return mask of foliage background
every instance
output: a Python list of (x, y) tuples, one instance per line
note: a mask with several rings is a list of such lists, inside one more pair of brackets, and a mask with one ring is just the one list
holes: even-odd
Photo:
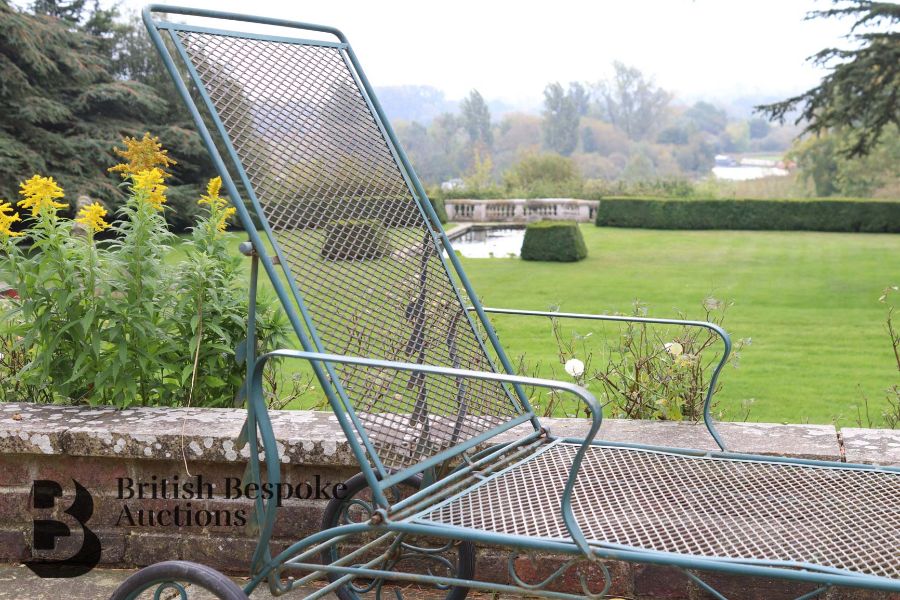
[(196, 212), (194, 199), (200, 194), (202, 181), (213, 173), (200, 139), (189, 124), (180, 102), (175, 102), (174, 89), (137, 24), (117, 22), (115, 9), (86, 11), (84, 2), (67, 3), (45, 2), (33, 5), (33, 13), (19, 10), (0, 0), (0, 198), (17, 198), (17, 182), (35, 173), (52, 173), (66, 190), (71, 202), (80, 195), (102, 200), (113, 213), (126, 199), (117, 186), (120, 179), (106, 170), (116, 160), (111, 149), (125, 136), (139, 137), (146, 131), (153, 131), (179, 160), (170, 183), (171, 210), (166, 215), (174, 229), (180, 232), (193, 222)]
[[(747, 101), (728, 104), (702, 99), (686, 102), (634, 67), (621, 62), (613, 62), (613, 74), (607, 79), (548, 83), (538, 115), (511, 111), (474, 90), (458, 103), (447, 100), (441, 91), (423, 86), (396, 86), (377, 90), (420, 177), (433, 188), (433, 196), (498, 197), (566, 196), (588, 198), (626, 195), (676, 197), (758, 197), (769, 198), (861, 196), (896, 198), (900, 192), (900, 134), (897, 127), (897, 71), (890, 58), (900, 52), (900, 37), (890, 29), (900, 18), (900, 10), (887, 5), (844, 0), (810, 17), (852, 16), (858, 51), (827, 49), (811, 58), (835, 67), (835, 79), (826, 79), (815, 91), (816, 107), (835, 106), (825, 126), (813, 128), (816, 135), (793, 140), (810, 121), (791, 122), (797, 117), (811, 117), (797, 108), (809, 95), (766, 106), (764, 114), (752, 115)], [(113, 144), (124, 135), (136, 136), (152, 130), (179, 159), (171, 181), (169, 223), (178, 232), (194, 221), (195, 199), (205, 179), (213, 174), (200, 141), (139, 19), (81, 0), (36, 0), (22, 9), (0, 0), (0, 197), (15, 197), (14, 182), (36, 171), (54, 172), (74, 200), (80, 193), (98, 197), (114, 210), (124, 200), (105, 170)], [(757, 182), (727, 183), (708, 177), (716, 154), (794, 160), (798, 169), (792, 176)], [(856, 146), (863, 117), (877, 124), (878, 137), (867, 138), (865, 156), (848, 156), (847, 149)], [(839, 100), (848, 90), (873, 99), (868, 114)], [(883, 69), (883, 77), (872, 77), (865, 69)], [(456, 180), (451, 190), (440, 190), (439, 183)], [(765, 117), (786, 121), (771, 124)]]

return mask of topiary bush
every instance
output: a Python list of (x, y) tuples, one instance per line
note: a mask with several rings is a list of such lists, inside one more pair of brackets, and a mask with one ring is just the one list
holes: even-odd
[(332, 221), (327, 224), (325, 232), (325, 238), (321, 253), (324, 258), (331, 260), (357, 260), (381, 258), (390, 253), (391, 246), (387, 230), (379, 220), (373, 219), (360, 219), (356, 220), (344, 220)]
[(567, 262), (572, 262), (584, 259), (587, 255), (587, 249), (581, 232), (577, 224), (573, 221), (540, 221), (527, 225), (521, 252), (521, 258), (525, 260)]

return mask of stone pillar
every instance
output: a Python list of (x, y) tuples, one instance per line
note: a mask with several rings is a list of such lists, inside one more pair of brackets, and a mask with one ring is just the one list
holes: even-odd
[(479, 202), (474, 205), (472, 220), (475, 222), (487, 222), (486, 211), (486, 202)]
[(524, 213), (525, 201), (523, 200), (513, 200), (514, 206), (514, 216), (513, 220), (516, 222), (525, 222), (525, 211)]
[(578, 216), (577, 220), (580, 222), (590, 222), (590, 205), (585, 202), (580, 202), (577, 208), (578, 212)]

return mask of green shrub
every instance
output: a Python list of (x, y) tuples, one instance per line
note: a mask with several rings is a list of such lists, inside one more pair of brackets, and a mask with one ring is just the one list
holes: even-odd
[(325, 237), (321, 253), (324, 258), (331, 260), (355, 260), (380, 258), (390, 253), (391, 247), (387, 231), (381, 222), (375, 219), (361, 219), (359, 220), (348, 220), (332, 221), (326, 226)]
[(883, 233), (900, 233), (900, 202), (856, 199), (765, 200), (745, 199), (690, 200), (641, 198), (606, 198), (601, 200), (596, 220), (598, 226), (670, 229), (776, 230), (796, 230)]
[(574, 221), (542, 221), (527, 225), (521, 252), (521, 258), (525, 260), (571, 262), (582, 260), (587, 256), (587, 249), (579, 227)]
[(448, 221), (448, 216), (446, 211), (445, 202), (442, 198), (429, 198), (431, 202), (433, 208), (441, 224), (446, 224)]
[(538, 182), (527, 188), (490, 187), (477, 190), (473, 190), (465, 188), (446, 191), (438, 191), (429, 195), (432, 200), (438, 199), (446, 201), (460, 199), (487, 200), (520, 199), (569, 198), (597, 199), (592, 197), (586, 198), (584, 187), (578, 179), (560, 183), (552, 182)]
[[(615, 332), (596, 337), (577, 332), (563, 325), (565, 319), (551, 318), (552, 339), (556, 342), (559, 363), (565, 366), (565, 371), (578, 385), (589, 387), (597, 396), (607, 414), (613, 418), (688, 421), (701, 421), (712, 373), (721, 355), (721, 339), (711, 330), (683, 325), (672, 328), (641, 322), (622, 322)], [(532, 399), (532, 406), (543, 416), (590, 417), (587, 407), (559, 394), (540, 393)], [(732, 301), (707, 297), (701, 304), (704, 313), (700, 319), (724, 327), (725, 313), (734, 305)], [(751, 344), (751, 339), (734, 339), (734, 346), (726, 362), (733, 368), (738, 368), (742, 354)], [(522, 357), (519, 372), (537, 377), (543, 375), (539, 364), (531, 363)], [(635, 301), (629, 317), (648, 317), (648, 305)], [(712, 403), (713, 414), (718, 418), (723, 414), (714, 395)], [(744, 401), (741, 408), (745, 419), (750, 410), (750, 401)], [(719, 380), (713, 393), (718, 393), (723, 386)]]

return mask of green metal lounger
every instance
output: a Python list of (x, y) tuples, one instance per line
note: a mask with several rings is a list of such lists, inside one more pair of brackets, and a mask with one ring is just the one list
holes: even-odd
[[(323, 530), (273, 556), (268, 548), (277, 511), (274, 502), (255, 501), (260, 538), (244, 590), (208, 567), (181, 562), (158, 563), (135, 574), (113, 597), (134, 598), (143, 590), (171, 589), (186, 597), (184, 582), (196, 583), (223, 598), (242, 598), (264, 582), (277, 594), (322, 578), (330, 582), (308, 598), (334, 591), (345, 600), (371, 593), (377, 598), (395, 581), (434, 585), (449, 598), (461, 600), (469, 588), (562, 598), (580, 597), (546, 589), (564, 568), (537, 584), (523, 582), (510, 559), (510, 583), (500, 584), (474, 580), (474, 543), (566, 555), (604, 567), (601, 558), (674, 566), (716, 597), (723, 597), (702, 579), (705, 571), (810, 582), (816, 590), (802, 596), (809, 599), (836, 585), (900, 592), (900, 469), (744, 455), (728, 452), (708, 412), (715, 379), (707, 392), (704, 418), (720, 453), (596, 441), (602, 410), (590, 392), (573, 384), (516, 375), (489, 322), (488, 312), (547, 317), (550, 313), (484, 308), (478, 301), (424, 191), (343, 34), (328, 26), (153, 5), (142, 13), (146, 26), (196, 123), (231, 198), (251, 239), (242, 250), (252, 258), (248, 339), (254, 340), (257, 271), (262, 264), (290, 319), (304, 350), (282, 350), (258, 357), (248, 343), (247, 419), (240, 443), (261, 448), (268, 461), (251, 452), (248, 472), (254, 481), (280, 481), (275, 440), (262, 393), (261, 376), (265, 363), (275, 357), (309, 362), (329, 401), (363, 472), (348, 483), (352, 495), (329, 505)], [(549, 388), (574, 395), (588, 406), (593, 419), (586, 439), (560, 439), (541, 427), (522, 386)], [(575, 314), (571, 318), (685, 324), (714, 330), (725, 344), (716, 377), (731, 347), (727, 334), (709, 323)], [(490, 445), (494, 438), (517, 427), (524, 432), (513, 442)], [(163, 13), (202, 19), (200, 26), (155, 17)], [(208, 27), (211, 20), (229, 22), (241, 32)], [(609, 589), (589, 590), (585, 584), (582, 595), (598, 597)]]

